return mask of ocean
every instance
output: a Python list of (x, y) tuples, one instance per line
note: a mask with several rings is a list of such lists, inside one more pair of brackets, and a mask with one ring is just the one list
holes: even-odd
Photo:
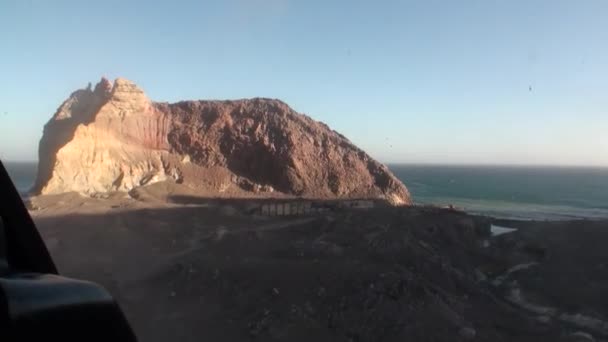
[(8, 162), (2, 161), (7, 170), (15, 186), (22, 196), (25, 196), (32, 187), (35, 181), (37, 170), (37, 162)]
[[(388, 165), (397, 177), (405, 183), (417, 204), (452, 205), (468, 212), (502, 218), (543, 220), (588, 219), (608, 218), (608, 168), (550, 167), (498, 166), (457, 166), (435, 165), (394, 165)], [(36, 175), (37, 164), (32, 162), (9, 162), (5, 165), (19, 191), (24, 195), (33, 185)]]
[(509, 219), (560, 220), (587, 218), (591, 219), (608, 218), (608, 168), (558, 167), (504, 166), (456, 166), (434, 165), (388, 165), (394, 174), (405, 183), (412, 195), (415, 202), (419, 204), (453, 205), (468, 212)]

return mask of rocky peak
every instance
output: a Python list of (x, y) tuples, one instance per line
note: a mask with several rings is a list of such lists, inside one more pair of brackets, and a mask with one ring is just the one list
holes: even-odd
[[(115, 108), (112, 110), (113, 114), (117, 114), (121, 117), (124, 117), (128, 115), (135, 115), (148, 114), (151, 109), (151, 102), (140, 88), (134, 83), (128, 80), (121, 78), (117, 78), (112, 87), (106, 88), (112, 91), (107, 101), (114, 103), (113, 104)], [(103, 78), (100, 83), (104, 82)]]
[(57, 110), (52, 119), (49, 123), (58, 120), (72, 119), (79, 122), (85, 122), (91, 120), (94, 113), (104, 104), (110, 99), (110, 91), (112, 87), (111, 83), (107, 79), (104, 78), (96, 85), (94, 90), (91, 89), (91, 85), (90, 82), (85, 89), (80, 89), (73, 92), (61, 105)]
[(113, 84), (106, 78), (102, 77), (99, 83), (96, 84), (94, 91), (94, 93), (103, 98), (108, 99), (109, 99), (112, 93)]
[(129, 98), (145, 96), (144, 92), (134, 83), (130, 81), (123, 78), (117, 78), (114, 82), (112, 97), (117, 98)]
[[(40, 146), (40, 166), (35, 192), (48, 193), (75, 191), (87, 194), (111, 191), (125, 191), (154, 182), (168, 180), (181, 182), (210, 196), (293, 196), (322, 199), (345, 198), (380, 198), (396, 205), (410, 204), (410, 196), (404, 185), (383, 165), (377, 162), (343, 136), (325, 125), (295, 111), (279, 100), (258, 98), (247, 100), (221, 101), (184, 101), (172, 104), (151, 102), (140, 88), (132, 82), (121, 78), (116, 79), (113, 85), (104, 77), (93, 90), (87, 89), (76, 91), (62, 105), (46, 126)], [(64, 124), (58, 123), (72, 117)]]

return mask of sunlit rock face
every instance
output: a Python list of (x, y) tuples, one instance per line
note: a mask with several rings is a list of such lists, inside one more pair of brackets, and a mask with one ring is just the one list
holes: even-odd
[(33, 193), (48, 194), (73, 191), (85, 194), (93, 194), (113, 191), (125, 191), (156, 182), (168, 180), (182, 183), (207, 195), (290, 195), (309, 198), (381, 198), (394, 205), (406, 205), (412, 202), (405, 186), (383, 165), (377, 162), (343, 136), (322, 123), (296, 112), (279, 100), (258, 98), (230, 101), (184, 101), (172, 104), (151, 102), (139, 87), (127, 80), (118, 78), (112, 83), (104, 78), (94, 87), (75, 91), (59, 108), (45, 127), (39, 150), (39, 170)]

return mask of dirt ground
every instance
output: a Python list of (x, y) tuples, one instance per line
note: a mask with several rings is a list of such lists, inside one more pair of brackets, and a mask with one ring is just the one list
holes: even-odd
[[(33, 199), (31, 213), (62, 275), (95, 281), (105, 286), (119, 302), (141, 341), (466, 341), (599, 341), (608, 337), (601, 324), (607, 319), (608, 267), (608, 249), (602, 248), (608, 237), (607, 222), (564, 222), (560, 223), (501, 221), (433, 208), (379, 208), (368, 210), (345, 210), (307, 216), (267, 217), (242, 213), (239, 203), (204, 201), (174, 203), (143, 196), (136, 199), (121, 194), (95, 199), (66, 195)], [(516, 232), (494, 237), (490, 233), (491, 223), (520, 229)], [(567, 314), (596, 320), (569, 320)], [(556, 309), (545, 312), (538, 307)]]

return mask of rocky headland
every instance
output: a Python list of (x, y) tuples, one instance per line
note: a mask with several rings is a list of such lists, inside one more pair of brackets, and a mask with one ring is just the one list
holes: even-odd
[(207, 197), (295, 197), (320, 199), (361, 198), (382, 199), (393, 205), (406, 205), (412, 202), (405, 186), (383, 165), (377, 162), (343, 136), (327, 126), (293, 110), (286, 104), (278, 100), (260, 98), (230, 101), (184, 101), (170, 104), (150, 101), (139, 87), (127, 80), (118, 78), (112, 83), (104, 78), (95, 86), (75, 91), (57, 110), (45, 127), (39, 150), (39, 173), (33, 190), (34, 194), (54, 194), (72, 191), (89, 195), (119, 191), (127, 192), (142, 186), (164, 181), (180, 183)]

